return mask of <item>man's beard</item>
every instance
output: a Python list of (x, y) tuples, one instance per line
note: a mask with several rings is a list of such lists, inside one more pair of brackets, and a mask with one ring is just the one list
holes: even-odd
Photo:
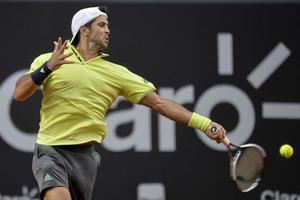
[(101, 42), (100, 42), (96, 44), (96, 46), (99, 52), (101, 52), (107, 48), (107, 45), (106, 45)]

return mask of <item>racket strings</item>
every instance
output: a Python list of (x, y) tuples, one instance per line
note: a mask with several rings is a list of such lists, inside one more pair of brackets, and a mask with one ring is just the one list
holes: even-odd
[(249, 190), (248, 189), (256, 186), (260, 180), (260, 174), (264, 164), (263, 161), (263, 157), (259, 150), (253, 147), (250, 147), (239, 150), (238, 156), (236, 157), (235, 172), (236, 183), (239, 188), (243, 191)]

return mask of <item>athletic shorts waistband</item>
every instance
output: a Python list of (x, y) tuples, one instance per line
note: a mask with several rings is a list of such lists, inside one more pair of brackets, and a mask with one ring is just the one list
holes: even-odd
[(49, 145), (37, 144), (35, 145), (47, 146), (51, 147), (55, 149), (57, 148), (60, 149), (69, 151), (78, 152), (90, 152), (95, 151), (95, 149), (96, 143), (87, 143), (87, 144), (65, 145)]

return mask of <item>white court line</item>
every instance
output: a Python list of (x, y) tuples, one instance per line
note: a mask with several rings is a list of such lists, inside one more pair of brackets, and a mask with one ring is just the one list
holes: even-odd
[(262, 61), (258, 64), (252, 72), (248, 75), (247, 80), (251, 83), (253, 87), (257, 89), (258, 88), (274, 73), (287, 58), (291, 53), (289, 49), (282, 43), (279, 43)]
[(262, 114), (263, 118), (270, 119), (300, 119), (300, 103), (288, 103), (284, 102), (280, 103), (276, 102), (263, 102), (262, 107)]

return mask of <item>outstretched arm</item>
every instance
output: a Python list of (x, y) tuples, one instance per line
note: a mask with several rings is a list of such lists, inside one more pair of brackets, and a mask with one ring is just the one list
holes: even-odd
[[(178, 123), (184, 124), (191, 127), (199, 129), (205, 133), (208, 137), (219, 142), (225, 137), (226, 131), (219, 123), (213, 122), (207, 118), (197, 114), (191, 112), (182, 106), (171, 100), (165, 98), (161, 96), (154, 92), (152, 92), (146, 96), (141, 100), (140, 104), (148, 107), (166, 117)], [(211, 131), (212, 127), (217, 127), (219, 131), (216, 133)]]
[(71, 53), (64, 55), (64, 51), (66, 47), (67, 43), (67, 41), (66, 40), (63, 44), (61, 38), (58, 38), (58, 40), (54, 42), (55, 47), (54, 48), (52, 55), (48, 61), (43, 66), (39, 68), (31, 74), (28, 74), (24, 75), (18, 79), (15, 86), (14, 95), (14, 99), (18, 101), (23, 101), (27, 99), (33, 95), (42, 83), (45, 78), (53, 71), (59, 68), (59, 67), (62, 66), (60, 65), (74, 63), (65, 59), (73, 54)]

